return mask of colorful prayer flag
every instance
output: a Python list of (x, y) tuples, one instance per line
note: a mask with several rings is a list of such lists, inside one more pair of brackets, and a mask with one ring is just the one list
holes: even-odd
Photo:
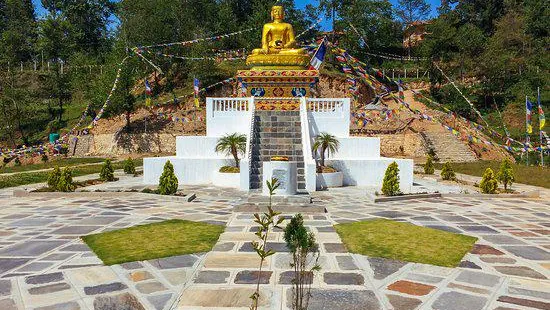
[(526, 96), (526, 132), (527, 134), (531, 134), (533, 130), (532, 125), (532, 109), (533, 105), (532, 104)]
[(198, 108), (199, 108), (199, 101), (200, 85), (200, 81), (196, 78), (194, 78), (194, 99), (195, 107)]
[(149, 80), (145, 80), (145, 92), (147, 96), (151, 96), (152, 94), (152, 89), (148, 81)]
[(326, 38), (323, 38), (323, 39), (317, 50), (311, 60), (309, 69), (312, 70), (318, 70), (323, 62), (326, 52), (327, 48), (326, 47)]
[(539, 124), (539, 130), (543, 130), (543, 129), (545, 125), (545, 116), (542, 108), (540, 96), (540, 91), (538, 91), (537, 99), (538, 103)]

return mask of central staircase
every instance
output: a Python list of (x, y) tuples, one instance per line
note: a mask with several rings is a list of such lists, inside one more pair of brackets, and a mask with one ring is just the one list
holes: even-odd
[(297, 178), (299, 191), (305, 191), (304, 161), (303, 157), (301, 127), (300, 118), (300, 111), (272, 111), (256, 110), (255, 115), (253, 133), (251, 141), (251, 154), (250, 189), (262, 189), (262, 167), (264, 161), (270, 161), (272, 156), (286, 156), (291, 161), (297, 162)]

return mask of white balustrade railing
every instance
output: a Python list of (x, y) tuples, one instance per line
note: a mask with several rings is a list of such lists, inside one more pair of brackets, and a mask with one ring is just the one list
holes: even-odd
[(307, 98), (307, 108), (309, 112), (340, 114), (344, 113), (345, 107), (344, 109), (346, 99), (342, 99), (320, 98)]
[(240, 186), (241, 190), (250, 190), (250, 175), (252, 160), (252, 146), (254, 134), (255, 107), (254, 100), (254, 96), (247, 99), (249, 119), (248, 121), (249, 129), (246, 135), (246, 148), (245, 153), (243, 159), (240, 164), (240, 179), (241, 183)]
[(308, 116), (308, 112), (306, 100), (303, 96), (300, 100), (300, 120), (301, 124), (302, 146), (303, 155), (304, 163), (304, 174), (306, 186), (306, 190), (311, 192), (316, 190), (316, 163), (312, 155), (313, 151), (312, 150)]
[(208, 98), (211, 99), (212, 109), (213, 112), (219, 112), (240, 111), (249, 111), (249, 98)]

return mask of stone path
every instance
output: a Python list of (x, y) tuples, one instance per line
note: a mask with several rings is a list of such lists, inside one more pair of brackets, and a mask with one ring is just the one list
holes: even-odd
[[(189, 187), (184, 190), (196, 193), (198, 198), (191, 203), (174, 201), (153, 195), (115, 198), (60, 198), (26, 197), (14, 199), (4, 191), (0, 200), (0, 309), (185, 309), (248, 308), (257, 273), (258, 259), (251, 249), (255, 228), (251, 214), (233, 212), (233, 208), (246, 202), (246, 196), (234, 190), (211, 187)], [(314, 200), (327, 208), (328, 213), (304, 214), (307, 228), (316, 234), (320, 247), (322, 271), (314, 278), (310, 309), (465, 309), (550, 309), (550, 202), (545, 200), (458, 198), (440, 198), (375, 204), (364, 188), (348, 187), (313, 194)], [(448, 268), (369, 257), (348, 253), (331, 225), (380, 217), (476, 236), (479, 240), (471, 254), (467, 254), (459, 268)], [(228, 225), (211, 252), (106, 267), (80, 240), (78, 236), (164, 220), (170, 218), (179, 218)], [(289, 255), (284, 244), (281, 230), (270, 234), (270, 246), (278, 252), (264, 266), (262, 277), (262, 309), (288, 309), (290, 288)], [(139, 178), (121, 178), (120, 182), (109, 184), (110, 188), (137, 186)]]

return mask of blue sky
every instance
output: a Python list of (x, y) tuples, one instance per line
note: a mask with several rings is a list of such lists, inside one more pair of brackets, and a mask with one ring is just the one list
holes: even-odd
[[(432, 10), (432, 14), (433, 16), (437, 15), (437, 7), (441, 4), (441, 0), (427, 0), (427, 1), (431, 6)], [(304, 6), (308, 4), (312, 4), (317, 5), (318, 1), (319, 0), (295, 0), (296, 3), (299, 8), (303, 8)], [(34, 5), (37, 9), (37, 15), (40, 16), (44, 14), (44, 10), (41, 5), (41, 1), (39, 0), (33, 0)], [(326, 30), (330, 30), (331, 25), (330, 20), (324, 20), (322, 24), (323, 28)], [(390, 0), (391, 3), (395, 5), (397, 2), (397, 0)]]

